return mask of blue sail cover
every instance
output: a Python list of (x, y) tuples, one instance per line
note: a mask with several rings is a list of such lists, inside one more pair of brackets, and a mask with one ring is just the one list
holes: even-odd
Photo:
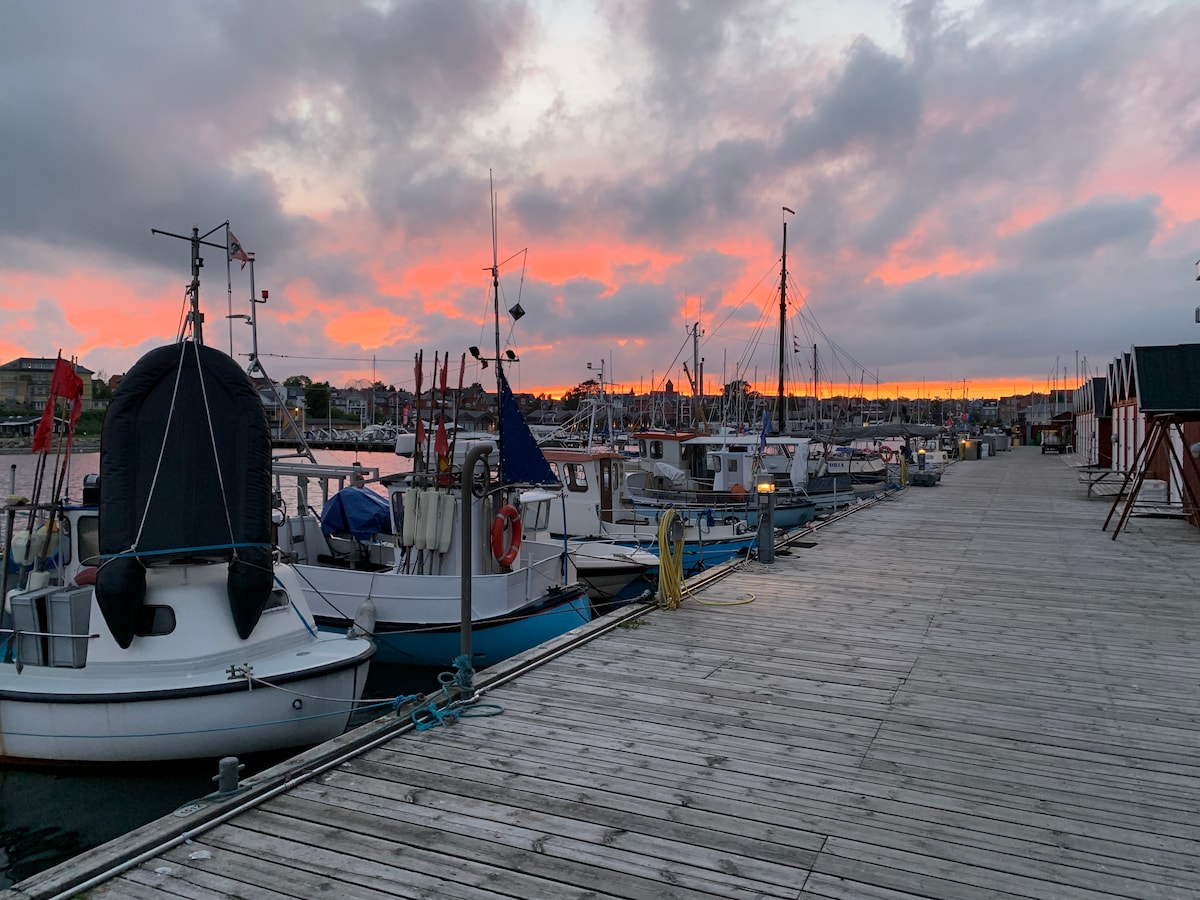
[(389, 504), (384, 497), (366, 488), (360, 487), (347, 487), (337, 492), (323, 507), (321, 519), (322, 534), (348, 533), (358, 540), (366, 540), (380, 533), (387, 534), (392, 532)]
[(509, 483), (558, 486), (559, 482), (529, 428), (504, 375), (500, 374), (500, 410), (504, 452), (502, 478)]

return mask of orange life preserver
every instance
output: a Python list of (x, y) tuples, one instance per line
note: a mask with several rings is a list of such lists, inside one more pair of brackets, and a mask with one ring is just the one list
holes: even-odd
[[(520, 515), (516, 508), (510, 504), (506, 504), (499, 509), (493, 522), (491, 536), (491, 545), (493, 554), (496, 560), (501, 566), (508, 567), (515, 561), (518, 555), (522, 537), (522, 528)], [(509, 539), (507, 551), (505, 547), (505, 533), (509, 531)]]
[(894, 451), (888, 446), (885, 445), (880, 448), (879, 453), (882, 460), (886, 463), (890, 462), (894, 456)]

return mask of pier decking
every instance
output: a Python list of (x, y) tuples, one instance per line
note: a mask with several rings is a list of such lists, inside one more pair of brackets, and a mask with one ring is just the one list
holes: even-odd
[[(1143, 898), (1200, 897), (1200, 603), (1200, 534), (1179, 520), (1133, 518), (1116, 541), (1100, 530), (1109, 502), (1091, 498), (1066, 461), (1032, 447), (954, 465), (935, 488), (915, 488), (828, 526), (766, 566), (752, 562), (673, 609), (648, 611), (486, 693), (504, 712), (422, 732), (403, 733), (91, 888), (91, 898), (189, 897), (734, 898)], [(71, 882), (70, 863), (18, 886), (28, 896), (49, 896)], [(133, 855), (132, 845), (117, 842), (90, 855), (89, 866), (105, 853)]]

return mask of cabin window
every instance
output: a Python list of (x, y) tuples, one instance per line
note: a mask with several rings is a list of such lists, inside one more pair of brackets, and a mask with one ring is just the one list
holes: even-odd
[(550, 501), (538, 501), (523, 504), (522, 511), (522, 523), (525, 531), (543, 531), (549, 529)]
[(176, 625), (176, 619), (174, 611), (171, 607), (163, 605), (146, 605), (139, 611), (136, 632), (137, 636), (163, 636), (173, 632)]
[(77, 521), (78, 534), (77, 543), (79, 554), (79, 564), (85, 566), (91, 566), (98, 565), (100, 561), (99, 540), (99, 516), (82, 516)]
[(273, 610), (290, 607), (290, 601), (288, 596), (284, 590), (276, 588), (271, 591), (264, 609), (264, 613)]
[(656, 440), (650, 442), (649, 453), (649, 457), (652, 459), (663, 459), (663, 442)]
[(602, 490), (606, 492), (611, 491), (611, 471), (606, 467), (601, 469), (601, 478)]
[(732, 473), (736, 473), (739, 469), (738, 464), (738, 460), (735, 458), (729, 458), (728, 461), (728, 472)]
[(638, 443), (638, 447), (639, 455), (643, 457), (649, 456), (648, 455), (647, 443), (645, 439), (639, 439)]
[(587, 491), (588, 485), (586, 470), (583, 464), (572, 463), (565, 466), (565, 483), (569, 490), (574, 491)]

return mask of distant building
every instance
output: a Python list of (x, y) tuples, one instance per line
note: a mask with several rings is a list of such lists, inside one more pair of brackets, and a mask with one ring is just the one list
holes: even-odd
[[(10, 410), (24, 410), (40, 412), (45, 406), (56, 363), (56, 358), (36, 358), (22, 357), (0, 365), (0, 407)], [(78, 364), (73, 368), (83, 381), (83, 409), (92, 409), (96, 405), (93, 397), (92, 370)]]

